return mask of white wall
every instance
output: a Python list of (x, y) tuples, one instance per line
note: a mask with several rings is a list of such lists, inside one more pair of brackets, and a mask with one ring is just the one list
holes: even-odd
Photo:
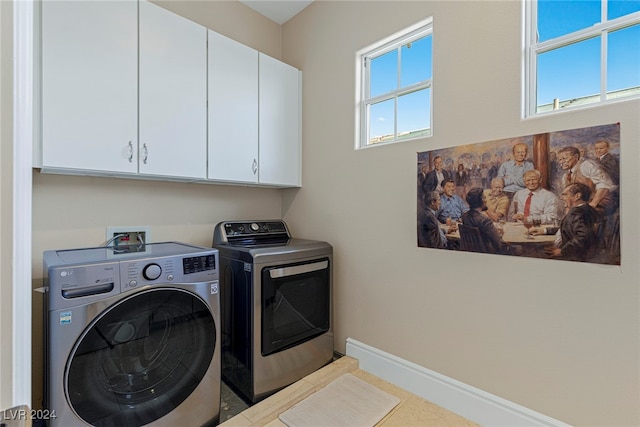
[(11, 371), (12, 367), (12, 323), (13, 311), (11, 305), (5, 303), (12, 300), (12, 270), (11, 266), (12, 254), (12, 156), (12, 122), (13, 118), (12, 109), (12, 63), (11, 58), (13, 50), (11, 45), (12, 37), (12, 4), (8, 2), (0, 2), (0, 172), (0, 299), (3, 303), (0, 318), (0, 411), (13, 405), (12, 389), (13, 387)]
[[(317, 1), (283, 26), (283, 60), (303, 69), (303, 189), (283, 192), (283, 216), (295, 230), (304, 230), (304, 237), (327, 240), (334, 245), (335, 328), (337, 349), (344, 352), (345, 338), (350, 337), (572, 425), (640, 425), (639, 237), (639, 181), (640, 102), (635, 101), (533, 119), (521, 120), (521, 13), (519, 1), (413, 1), (409, 2)], [(622, 182), (622, 267), (617, 267), (537, 259), (463, 253), (416, 248), (416, 152), (544, 132), (621, 122)], [(401, 144), (354, 151), (355, 51), (428, 16), (434, 16), (434, 102), (433, 137)]]

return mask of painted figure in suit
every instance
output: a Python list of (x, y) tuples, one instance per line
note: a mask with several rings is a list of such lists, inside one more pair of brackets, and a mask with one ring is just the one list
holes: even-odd
[(427, 173), (426, 177), (423, 182), (423, 187), (424, 195), (431, 191), (439, 191), (441, 194), (443, 190), (442, 186), (442, 182), (446, 179), (451, 179), (451, 175), (450, 171), (443, 169), (444, 164), (441, 156), (436, 156), (433, 160), (433, 165), (434, 169)]
[(418, 174), (418, 178), (417, 179), (419, 186), (423, 186), (422, 185), (428, 173), (428, 169), (427, 165), (422, 165)]
[[(560, 196), (567, 209), (567, 211), (560, 224), (560, 228), (557, 233), (556, 245), (545, 248), (547, 256), (582, 262), (587, 261), (592, 257), (596, 247), (597, 239), (595, 227), (600, 218), (599, 213), (588, 203), (591, 197), (591, 190), (587, 185), (580, 183), (575, 183), (567, 185)], [(534, 230), (532, 234), (540, 234), (547, 229)]]
[(459, 164), (455, 173), (454, 178), (456, 186), (456, 192), (460, 197), (464, 197), (469, 181), (469, 174), (465, 169), (463, 164)]
[(491, 220), (481, 212), (486, 208), (486, 200), (484, 194), (484, 189), (476, 187), (470, 189), (466, 196), (466, 200), (470, 209), (462, 215), (462, 223), (465, 225), (478, 228), (482, 239), (489, 253), (506, 253), (507, 247), (498, 233)]
[(609, 142), (605, 140), (601, 140), (595, 143), (594, 148), (597, 158), (597, 159), (601, 166), (609, 176), (614, 183), (614, 184), (619, 185), (619, 176), (620, 172), (619, 165), (619, 159), (609, 152)]
[(423, 188), (424, 182), (426, 178), (428, 171), (428, 166), (424, 164), (420, 167), (420, 170), (417, 175), (417, 201), (418, 211), (424, 207), (423, 202), (424, 204), (424, 196), (425, 194)]
[[(424, 200), (425, 207), (418, 213), (418, 228), (417, 232), (418, 240), (418, 246), (423, 247), (443, 249), (447, 247), (447, 240), (444, 231), (441, 229), (440, 224), (436, 216), (440, 206), (440, 194), (436, 191), (431, 191), (426, 194)], [(455, 226), (450, 226), (448, 232), (455, 231)]]

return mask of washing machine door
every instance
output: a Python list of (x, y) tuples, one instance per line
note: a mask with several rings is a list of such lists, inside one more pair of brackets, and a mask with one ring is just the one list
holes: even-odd
[(85, 330), (74, 347), (66, 367), (65, 380), (65, 392), (69, 403), (75, 413), (88, 424), (95, 426), (138, 426), (150, 423), (171, 412), (195, 390), (210, 365), (214, 354), (216, 332), (213, 316), (204, 301), (196, 295), (185, 290), (171, 288), (142, 291), (113, 305), (99, 315)]

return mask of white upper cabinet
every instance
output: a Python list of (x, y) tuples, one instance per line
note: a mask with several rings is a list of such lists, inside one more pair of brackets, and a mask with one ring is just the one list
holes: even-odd
[(301, 72), (297, 69), (261, 53), (259, 59), (259, 182), (263, 184), (282, 186), (301, 186)]
[(301, 186), (301, 72), (295, 68), (214, 32), (146, 0), (82, 1), (42, 0), (41, 27), (41, 141), (34, 149), (34, 166), (54, 172), (251, 184), (278, 187)]
[(207, 162), (207, 32), (206, 28), (147, 1), (141, 0), (140, 4), (139, 42), (139, 173), (184, 178), (206, 178)]
[(42, 4), (42, 134), (41, 161), (36, 166), (58, 168), (127, 173), (137, 173), (137, 1), (100, 2), (94, 1), (78, 1), (60, 2), (44, 0)]
[(209, 30), (209, 84), (208, 88), (209, 116), (208, 122), (209, 158), (208, 178), (212, 180), (262, 184), (272, 186), (300, 186), (300, 103), (301, 73), (297, 69), (214, 32)]
[(208, 134), (209, 154), (208, 178), (214, 180), (253, 183), (258, 183), (258, 51), (248, 47), (210, 30), (208, 36), (209, 67), (208, 72), (209, 79), (208, 86)]

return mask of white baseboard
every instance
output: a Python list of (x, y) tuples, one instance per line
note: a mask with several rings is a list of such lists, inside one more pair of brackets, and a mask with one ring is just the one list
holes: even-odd
[(368, 372), (483, 426), (508, 427), (522, 426), (549, 427), (565, 427), (569, 425), (451, 378), (425, 368), (347, 337), (346, 346), (346, 352), (348, 356), (358, 359), (360, 369)]

